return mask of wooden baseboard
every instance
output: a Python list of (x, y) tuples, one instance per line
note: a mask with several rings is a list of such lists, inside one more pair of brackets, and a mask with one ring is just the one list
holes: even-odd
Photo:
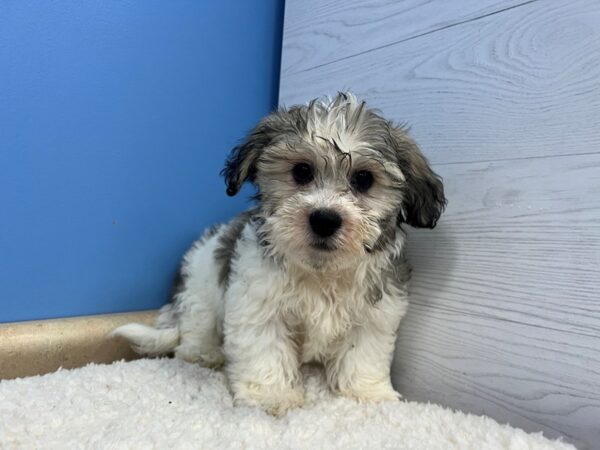
[(107, 339), (107, 334), (115, 328), (126, 323), (133, 322), (152, 324), (157, 314), (156, 310), (139, 312), (115, 314), (37, 321), (0, 324), (0, 379), (8, 379), (43, 374), (55, 371), (60, 368), (72, 368), (81, 367), (89, 363), (109, 363), (123, 359), (130, 360), (138, 357), (123, 339)]

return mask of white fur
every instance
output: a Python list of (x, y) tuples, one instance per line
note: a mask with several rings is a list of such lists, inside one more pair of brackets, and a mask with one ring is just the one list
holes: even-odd
[(178, 328), (158, 329), (141, 324), (131, 323), (120, 327), (108, 336), (126, 336), (131, 342), (131, 346), (137, 353), (149, 355), (159, 355), (167, 353), (173, 350), (179, 341), (179, 333)]
[[(376, 264), (384, 264), (377, 258), (366, 260), (358, 267), (335, 273), (313, 273), (296, 268), (283, 272), (274, 266), (274, 260), (264, 257), (251, 224), (247, 224), (236, 249), (238, 256), (232, 269), (235, 275), (226, 291), (219, 287), (218, 272), (213, 253), (219, 237), (227, 229), (223, 226), (217, 234), (196, 244), (185, 256), (183, 269), (188, 278), (187, 289), (179, 295), (174, 307), (164, 308), (159, 321), (171, 328), (158, 329), (132, 324), (118, 328), (112, 334), (127, 338), (140, 353), (155, 355), (171, 351), (184, 360), (214, 367), (227, 360), (226, 370), (235, 399), (240, 403), (261, 405), (274, 414), (283, 414), (288, 408), (303, 404), (303, 394), (299, 373), (300, 363), (316, 361), (324, 364), (329, 384), (334, 391), (363, 400), (389, 400), (399, 398), (392, 387), (389, 374), (397, 327), (407, 308), (406, 291), (392, 290), (392, 296), (387, 292), (375, 306), (365, 303), (364, 281), (369, 270), (379, 270)], [(401, 252), (402, 239), (398, 233), (396, 251)], [(301, 337), (293, 335), (296, 328), (304, 330)], [(179, 315), (178, 323), (172, 323), (174, 313)], [(301, 348), (296, 347), (298, 339), (302, 341)], [(220, 344), (224, 337), (223, 354)]]
[[(201, 239), (185, 254), (182, 270), (188, 281), (186, 289), (177, 295), (174, 303), (163, 307), (157, 320), (157, 329), (137, 324), (129, 324), (118, 328), (112, 332), (110, 336), (121, 336), (132, 342), (132, 348), (138, 353), (152, 355), (164, 354), (174, 351), (176, 356), (189, 362), (198, 362), (207, 367), (217, 367), (223, 364), (224, 358), (220, 347), (222, 339), (221, 330), (224, 315), (223, 292), (217, 281), (218, 269), (214, 262), (214, 252), (219, 234), (207, 239)], [(167, 342), (163, 336), (171, 338)]]
[[(257, 126), (247, 144), (234, 150), (225, 171), (230, 193), (234, 194), (252, 171), (261, 196), (260, 205), (242, 222), (238, 219), (199, 240), (184, 258), (182, 268), (185, 284), (171, 304), (163, 309), (154, 329), (130, 324), (113, 332), (130, 340), (135, 350), (148, 354), (174, 352), (177, 357), (213, 368), (223, 363), (236, 403), (259, 405), (277, 416), (304, 402), (299, 366), (314, 361), (323, 364), (330, 389), (341, 394), (361, 400), (396, 400), (399, 396), (390, 382), (390, 369), (398, 325), (406, 310), (408, 271), (404, 277), (403, 233), (397, 229), (397, 220), (406, 198), (416, 199), (425, 214), (439, 214), (444, 203), (429, 190), (440, 184), (415, 145), (402, 133), (350, 95), (340, 94), (328, 103), (312, 103), (304, 109), (304, 120), (290, 119), (285, 110), (274, 114)], [(340, 217), (340, 225), (331, 236), (320, 236), (310, 224), (311, 212), (329, 210)], [(298, 163), (309, 165), (314, 176), (306, 183), (295, 179), (294, 168)], [(367, 171), (372, 177), (372, 184), (364, 190), (353, 184), (355, 174)], [(437, 198), (439, 212), (433, 206), (429, 197)], [(307, 129), (290, 128), (289, 121)], [(401, 167), (410, 174), (411, 186)]]
[(3, 450), (128, 449), (296, 449), (483, 450), (576, 450), (571, 444), (545, 438), (541, 433), (529, 434), (519, 429), (500, 424), (488, 417), (456, 412), (429, 403), (401, 402), (357, 405), (354, 400), (332, 396), (320, 371), (310, 367), (303, 369), (303, 382), (306, 386), (306, 401), (303, 408), (290, 411), (286, 417), (276, 421), (258, 408), (234, 407), (222, 373), (175, 359), (160, 358), (97, 365), (40, 376), (0, 381), (0, 446)]
[[(276, 409), (301, 404), (303, 391), (298, 384), (299, 362), (319, 361), (324, 364), (331, 388), (344, 394), (366, 400), (396, 399), (398, 395), (392, 390), (389, 375), (396, 330), (408, 304), (403, 292), (396, 298), (386, 295), (376, 307), (366, 303), (362, 279), (370, 268), (368, 263), (363, 264), (356, 270), (347, 270), (340, 273), (312, 273), (299, 270), (289, 270), (284, 273), (272, 267), (273, 263), (263, 258), (249, 226), (245, 234), (237, 269), (241, 276), (235, 279), (226, 295), (225, 350), (230, 362), (227, 372), (234, 391), (240, 399)], [(302, 348), (295, 348), (293, 331), (296, 327), (304, 329)]]

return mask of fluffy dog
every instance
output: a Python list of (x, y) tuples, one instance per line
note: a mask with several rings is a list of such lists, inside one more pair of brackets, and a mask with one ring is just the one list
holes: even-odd
[(127, 338), (138, 353), (156, 355), (172, 352), (178, 357), (210, 367), (224, 366), (236, 404), (260, 405), (275, 416), (303, 403), (303, 389), (299, 372), (301, 364), (313, 361), (322, 363), (331, 390), (361, 400), (376, 401), (398, 399), (389, 377), (398, 325), (407, 308), (407, 285), (411, 272), (404, 255), (405, 236), (400, 225), (433, 228), (446, 204), (441, 179), (432, 171), (423, 155), (402, 126), (396, 126), (349, 93), (339, 93), (334, 99), (314, 100), (305, 105), (279, 109), (262, 120), (239, 147), (234, 148), (223, 170), (229, 196), (235, 195), (246, 180), (257, 186), (256, 207), (225, 224), (208, 230), (185, 255), (172, 303), (162, 309), (154, 328), (132, 323), (116, 329), (113, 334)]

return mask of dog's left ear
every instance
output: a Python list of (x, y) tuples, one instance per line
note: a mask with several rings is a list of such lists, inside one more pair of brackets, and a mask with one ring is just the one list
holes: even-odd
[(398, 225), (405, 223), (417, 228), (434, 228), (447, 203), (444, 193), (442, 179), (431, 168), (427, 160), (417, 145), (408, 135), (405, 129), (389, 124), (390, 143), (395, 149), (399, 166), (406, 179), (403, 204), (397, 220)]
[(290, 123), (287, 119), (288, 112), (284, 110), (279, 110), (262, 119), (255, 128), (251, 131), (242, 144), (234, 147), (226, 161), (224, 169), (220, 173), (224, 176), (227, 188), (226, 192), (230, 196), (236, 195), (245, 181), (254, 182), (256, 175), (256, 168), (258, 160), (263, 150), (267, 147), (272, 144), (277, 137), (282, 136), (286, 129), (290, 127)]

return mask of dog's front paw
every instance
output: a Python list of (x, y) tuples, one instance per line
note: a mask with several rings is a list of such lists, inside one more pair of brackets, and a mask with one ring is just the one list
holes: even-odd
[(394, 401), (401, 399), (401, 395), (391, 387), (391, 383), (387, 382), (381, 382), (377, 383), (371, 384), (364, 383), (359, 386), (354, 386), (343, 388), (338, 390), (338, 394), (348, 397), (353, 398), (361, 402), (371, 402)]
[(242, 382), (233, 387), (234, 391), (234, 401), (235, 405), (258, 406), (265, 410), (268, 414), (278, 417), (284, 416), (288, 410), (302, 406), (304, 402), (304, 394), (301, 388), (295, 387), (278, 388), (268, 385), (261, 385), (256, 383)]
[(211, 368), (217, 368), (223, 365), (225, 361), (225, 358), (220, 348), (202, 349), (195, 347), (180, 345), (175, 350), (175, 356), (188, 362), (197, 363), (204, 367)]

